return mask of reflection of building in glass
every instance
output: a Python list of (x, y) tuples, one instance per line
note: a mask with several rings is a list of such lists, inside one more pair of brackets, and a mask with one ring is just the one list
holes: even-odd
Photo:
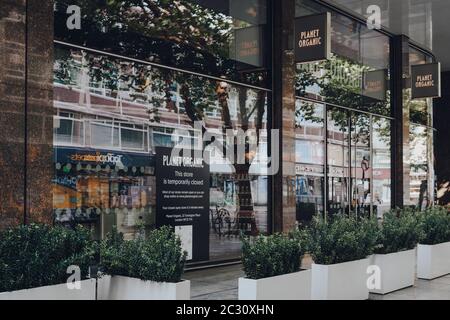
[[(397, 34), (410, 30), (411, 39), (430, 44), (430, 6), (406, 1), (373, 0), (382, 4), (384, 23), (399, 22), (392, 26), (398, 32), (371, 30), (352, 12), (343, 12), (316, 0), (273, 1), (263, 0), (216, 1), (196, 0), (167, 1), (147, 0), (141, 2), (147, 9), (137, 7), (134, 2), (89, 1), (73, 0), (83, 10), (82, 30), (67, 30), (67, 1), (55, 0), (53, 4), (30, 2), (31, 7), (41, 5), (40, 10), (25, 10), (18, 0), (0, 4), (7, 14), (0, 18), (0, 47), (5, 58), (0, 67), (1, 99), (0, 118), (4, 134), (0, 143), (0, 230), (16, 224), (36, 222), (73, 224), (80, 223), (89, 226), (98, 240), (116, 226), (129, 239), (135, 237), (142, 226), (147, 230), (154, 227), (157, 214), (155, 158), (157, 146), (172, 147), (179, 143), (197, 145), (204, 130), (215, 134), (218, 147), (204, 146), (212, 160), (223, 158), (223, 147), (235, 148), (235, 140), (226, 141), (224, 131), (258, 130), (256, 152), (246, 152), (249, 162), (240, 166), (229, 160), (211, 163), (209, 179), (210, 207), (209, 213), (210, 255), (212, 261), (235, 260), (240, 256), (240, 232), (250, 235), (272, 232), (286, 232), (295, 227), (295, 222), (308, 223), (314, 215), (332, 216), (340, 213), (380, 217), (393, 206), (414, 206), (422, 209), (434, 203), (433, 99), (412, 99), (408, 81), (409, 66), (436, 61), (429, 50)], [(331, 12), (331, 58), (325, 61), (296, 64), (278, 33), (294, 38), (294, 19), (323, 12)], [(272, 146), (270, 129), (279, 129), (280, 154), (269, 156), (280, 160), (280, 173), (270, 177), (258, 160), (267, 160)], [(361, 13), (366, 1), (332, 0)], [(400, 18), (397, 3), (402, 3), (412, 15)], [(27, 21), (42, 21), (43, 28), (26, 28)], [(410, 20), (412, 28), (397, 29)], [(197, 119), (205, 126), (201, 129), (193, 126)], [(24, 43), (26, 29), (30, 32), (28, 42)], [(53, 15), (49, 23), (40, 18)]]
[[(65, 60), (55, 60), (55, 90), (54, 145), (56, 176), (54, 182), (54, 208), (56, 221), (63, 223), (80, 223), (91, 226), (98, 238), (104, 237), (115, 226), (129, 238), (135, 237), (140, 227), (153, 228), (155, 221), (155, 182), (154, 153), (155, 147), (162, 146), (171, 147), (182, 144), (190, 148), (198, 145), (202, 133), (195, 130), (186, 109), (186, 99), (182, 94), (183, 86), (193, 81), (200, 81), (211, 89), (209, 96), (199, 96), (196, 102), (207, 104), (202, 120), (208, 131), (218, 137), (218, 142), (223, 144), (223, 122), (220, 99), (215, 96), (216, 82), (199, 76), (172, 72), (146, 64), (137, 64), (124, 59), (117, 59), (64, 46), (57, 46), (57, 55), (64, 56)], [(267, 192), (268, 180), (259, 163), (253, 162), (244, 172), (230, 160), (223, 162), (224, 155), (219, 149), (207, 147), (211, 159), (210, 212), (212, 246), (219, 246), (211, 249), (212, 258), (237, 255), (240, 249), (239, 233), (257, 234), (267, 232), (268, 198)], [(255, 160), (262, 161), (267, 158), (266, 102), (257, 90), (229, 85), (226, 99), (229, 110), (231, 127), (244, 130), (253, 129), (259, 133)], [(161, 81), (161, 76), (172, 77), (170, 87)], [(246, 110), (254, 110), (244, 117), (240, 114)], [(103, 67), (95, 68), (100, 61)]]

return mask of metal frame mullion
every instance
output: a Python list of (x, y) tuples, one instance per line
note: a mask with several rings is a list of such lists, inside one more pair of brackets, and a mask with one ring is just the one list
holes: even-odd
[(348, 175), (347, 180), (348, 178), (347, 189), (347, 196), (348, 204), (347, 208), (349, 216), (351, 216), (351, 207), (353, 198), (352, 189), (353, 184), (352, 181), (352, 158), (353, 160), (352, 153), (352, 135), (351, 137), (352, 130), (352, 126), (351, 111), (346, 110), (347, 121), (348, 139), (347, 144), (348, 142)]
[(324, 141), (324, 183), (323, 189), (324, 195), (323, 199), (324, 205), (324, 217), (325, 221), (327, 220), (328, 212), (328, 202), (329, 204), (328, 193), (328, 105), (324, 103), (324, 136), (325, 134)]
[(374, 181), (374, 167), (373, 140), (374, 142), (373, 135), (373, 116), (371, 115), (369, 120), (370, 126), (370, 134), (369, 132), (370, 137), (369, 141), (370, 167), (370, 171), (371, 173), (369, 183), (369, 189), (371, 197), (370, 202), (370, 217), (373, 217), (373, 213), (374, 195), (373, 183)]

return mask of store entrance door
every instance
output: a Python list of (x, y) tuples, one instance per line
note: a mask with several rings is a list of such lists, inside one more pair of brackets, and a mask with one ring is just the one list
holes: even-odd
[(371, 153), (371, 118), (369, 115), (330, 106), (327, 110), (327, 190), (328, 197), (327, 204), (327, 211), (329, 216), (340, 214), (352, 214), (358, 216), (370, 216), (372, 211), (371, 196), (371, 182), (372, 176)]

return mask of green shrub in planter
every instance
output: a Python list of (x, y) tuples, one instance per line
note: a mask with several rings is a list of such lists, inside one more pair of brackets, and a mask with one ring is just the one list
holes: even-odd
[(73, 230), (62, 227), (52, 227), (45, 225), (31, 224), (33, 225), (21, 226), (4, 231), (0, 235), (0, 292), (19, 290), (66, 283), (68, 277), (67, 266), (75, 265), (80, 267), (82, 280), (87, 278), (89, 271), (89, 266), (95, 262), (98, 247), (91, 239), (89, 230), (79, 227)]
[(364, 259), (373, 253), (376, 243), (378, 232), (377, 220), (373, 219), (359, 219), (342, 215), (338, 215), (326, 220), (320, 217), (315, 217), (309, 229), (309, 250), (314, 262), (317, 264), (329, 265)]
[(392, 210), (384, 215), (383, 220), (380, 226), (378, 235), (377, 246), (375, 252), (381, 254), (387, 254), (414, 249), (423, 236), (422, 224), (418, 214), (414, 209), (406, 209), (400, 210)]
[(430, 245), (434, 245), (443, 243), (450, 242), (450, 215), (446, 209), (441, 207), (436, 207), (425, 210), (427, 211), (421, 213), (421, 217), (423, 232), (423, 238), (420, 242), (421, 244)]
[(242, 256), (242, 261), (246, 277), (254, 280), (286, 274), (296, 272), (300, 270), (301, 257), (303, 256), (304, 252), (299, 241), (291, 236), (279, 234), (268, 236), (260, 236), (253, 238), (249, 238), (243, 237)]
[(122, 235), (115, 230), (106, 237), (102, 242), (100, 251), (102, 272), (111, 275), (117, 275), (141, 279), (146, 281), (165, 282), (175, 283), (180, 282), (184, 271), (187, 253), (182, 251), (181, 240), (175, 234), (170, 227), (163, 227), (163, 228), (151, 231), (147, 239), (141, 237), (135, 240), (125, 241)]

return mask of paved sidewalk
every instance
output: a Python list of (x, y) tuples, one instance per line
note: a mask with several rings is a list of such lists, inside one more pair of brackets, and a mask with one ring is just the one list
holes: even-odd
[[(231, 266), (221, 267), (189, 272), (186, 273), (184, 278), (191, 280), (191, 296), (192, 300), (238, 300), (238, 278), (243, 276), (242, 265), (233, 265)], [(371, 295), (369, 299), (378, 300), (450, 300), (450, 275), (430, 281), (421, 280), (417, 280), (414, 287), (408, 288), (386, 295)]]
[(238, 300), (238, 278), (244, 275), (241, 264), (228, 266), (201, 270), (197, 271), (187, 272), (183, 278), (191, 281), (191, 300)]
[(394, 292), (383, 296), (381, 295), (371, 295), (371, 299), (378, 300), (450, 300), (450, 275), (435, 279), (431, 281), (423, 280), (416, 280), (415, 286)]

